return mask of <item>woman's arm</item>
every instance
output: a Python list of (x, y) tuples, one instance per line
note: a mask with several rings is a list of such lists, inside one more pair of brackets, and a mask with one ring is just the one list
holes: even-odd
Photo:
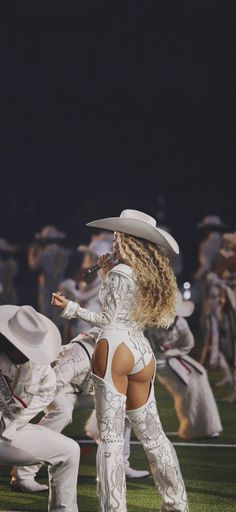
[(64, 309), (60, 316), (67, 319), (80, 318), (92, 324), (100, 326), (107, 325), (112, 321), (121, 298), (125, 296), (127, 289), (128, 281), (128, 277), (114, 270), (113, 270), (108, 273), (106, 278), (103, 283), (104, 291), (104, 297), (101, 312), (92, 312), (82, 307), (77, 303), (66, 299), (61, 295), (57, 294), (53, 294), (53, 304), (64, 307)]

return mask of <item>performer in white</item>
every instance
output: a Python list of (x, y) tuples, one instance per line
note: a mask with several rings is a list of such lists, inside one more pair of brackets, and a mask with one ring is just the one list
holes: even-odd
[(57, 327), (48, 319), (36, 311), (30, 306), (15, 306), (5, 305), (0, 307), (0, 465), (22, 464), (29, 465), (41, 462), (48, 464), (49, 482), (49, 498), (48, 511), (53, 512), (77, 512), (77, 481), (80, 456), (80, 449), (76, 442), (48, 428), (28, 423), (51, 402), (54, 396), (56, 388), (56, 378), (50, 364), (57, 356), (61, 347), (61, 338)]
[(175, 408), (180, 424), (178, 432), (179, 436), (184, 439), (191, 439), (201, 437), (217, 437), (222, 430), (222, 427), (218, 410), (204, 367), (192, 358), (187, 355), (192, 349), (194, 345), (194, 338), (187, 322), (185, 318), (192, 315), (194, 308), (194, 304), (190, 301), (183, 301), (181, 293), (178, 291), (176, 307), (176, 317), (174, 323), (168, 330), (152, 327), (145, 330), (145, 334), (149, 340), (156, 357), (157, 365), (157, 377), (161, 384), (163, 384), (174, 398)]
[[(57, 359), (53, 364), (53, 368), (56, 375), (56, 395), (46, 409), (44, 417), (40, 420), (39, 425), (60, 432), (69, 424), (71, 424), (74, 410), (85, 408), (94, 408), (94, 393), (91, 375), (91, 360), (95, 345), (99, 332), (99, 328), (93, 328), (87, 333), (79, 334), (71, 343), (64, 345)], [(12, 471), (12, 477), (11, 484), (13, 489), (24, 492), (38, 492), (47, 490), (47, 485), (40, 484), (34, 479), (42, 464), (36, 464), (29, 466), (15, 466)], [(124, 434), (124, 460), (126, 476), (129, 478), (141, 478), (149, 475), (148, 471), (144, 471), (136, 470), (130, 467), (129, 459), (130, 453), (130, 439), (131, 427), (129, 422), (126, 418), (126, 424)], [(97, 423), (92, 412), (92, 416), (87, 423), (85, 429), (87, 434), (95, 440), (97, 435)]]
[(172, 324), (175, 316), (176, 281), (167, 259), (161, 253), (157, 246), (163, 246), (178, 252), (178, 245), (171, 235), (157, 227), (155, 219), (141, 212), (134, 210), (124, 210), (119, 217), (104, 219), (90, 223), (90, 226), (115, 231), (114, 249), (119, 263), (115, 265), (105, 256), (100, 259), (105, 275), (100, 291), (102, 306), (102, 313), (92, 313), (57, 293), (53, 293), (53, 303), (64, 308), (63, 318), (82, 318), (101, 327), (99, 338), (93, 357), (93, 371), (92, 376), (95, 389), (95, 400), (100, 440), (97, 455), (99, 506), (100, 512), (126, 512), (126, 490), (123, 451), (125, 414), (127, 414), (134, 430), (146, 452), (157, 488), (162, 497), (161, 512), (188, 512), (188, 502), (184, 484), (174, 448), (163, 432), (156, 405), (153, 383), (155, 372), (155, 359), (149, 343), (142, 333), (145, 325), (156, 324), (167, 327)]

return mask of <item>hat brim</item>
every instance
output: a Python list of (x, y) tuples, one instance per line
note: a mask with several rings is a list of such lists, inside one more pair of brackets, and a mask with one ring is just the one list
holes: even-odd
[(195, 307), (194, 303), (192, 301), (188, 300), (186, 301), (182, 301), (179, 305), (177, 302), (176, 309), (176, 315), (182, 317), (186, 318), (191, 316), (193, 314)]
[(48, 241), (46, 240), (53, 241), (58, 241), (65, 240), (67, 235), (62, 233), (61, 235), (59, 234), (56, 236), (46, 236), (46, 237), (41, 235), (40, 233), (36, 233), (35, 237), (34, 235), (35, 240), (39, 240)]
[(198, 223), (197, 226), (198, 229), (213, 229), (221, 231), (227, 228), (228, 226), (228, 225), (223, 223), (221, 224), (210, 224)]
[(170, 249), (179, 255), (179, 247), (175, 239), (169, 233), (162, 229), (155, 227), (151, 225), (146, 222), (139, 219), (115, 217), (97, 220), (90, 222), (85, 225), (92, 227), (98, 228), (110, 231), (119, 231), (124, 233), (129, 234), (135, 237), (147, 240), (156, 244), (159, 246), (169, 250)]
[(55, 324), (45, 316), (38, 313), (43, 319), (44, 323), (46, 323), (48, 327), (48, 331), (44, 339), (44, 340), (40, 346), (27, 346), (22, 342), (15, 336), (14, 336), (9, 328), (9, 321), (12, 317), (20, 308), (20, 306), (8, 305), (3, 305), (0, 309), (0, 332), (19, 350), (31, 361), (37, 364), (41, 365), (45, 364), (49, 364), (55, 360), (59, 353), (61, 348), (61, 336), (59, 331)]

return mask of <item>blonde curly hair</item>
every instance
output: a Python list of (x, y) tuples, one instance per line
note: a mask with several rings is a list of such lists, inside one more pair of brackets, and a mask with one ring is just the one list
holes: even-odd
[(168, 258), (162, 254), (154, 243), (120, 232), (116, 232), (115, 239), (118, 244), (120, 255), (124, 263), (132, 267), (138, 287), (132, 310), (132, 319), (136, 321), (141, 327), (152, 326), (167, 328), (173, 323), (175, 316), (175, 307), (177, 288), (176, 280), (173, 272), (170, 266)]

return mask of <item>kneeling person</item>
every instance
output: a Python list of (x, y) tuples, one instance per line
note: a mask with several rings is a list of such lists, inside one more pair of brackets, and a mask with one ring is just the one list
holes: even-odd
[(61, 338), (57, 327), (48, 319), (30, 306), (20, 306), (5, 305), (0, 307), (0, 465), (30, 465), (38, 463), (47, 463), (49, 476), (49, 500), (48, 511), (53, 512), (67, 510), (67, 512), (77, 512), (77, 482), (80, 454), (79, 445), (74, 441), (61, 434), (53, 432), (44, 426), (28, 423), (52, 401), (56, 390), (56, 379), (55, 374), (50, 364), (57, 357), (61, 347)]

